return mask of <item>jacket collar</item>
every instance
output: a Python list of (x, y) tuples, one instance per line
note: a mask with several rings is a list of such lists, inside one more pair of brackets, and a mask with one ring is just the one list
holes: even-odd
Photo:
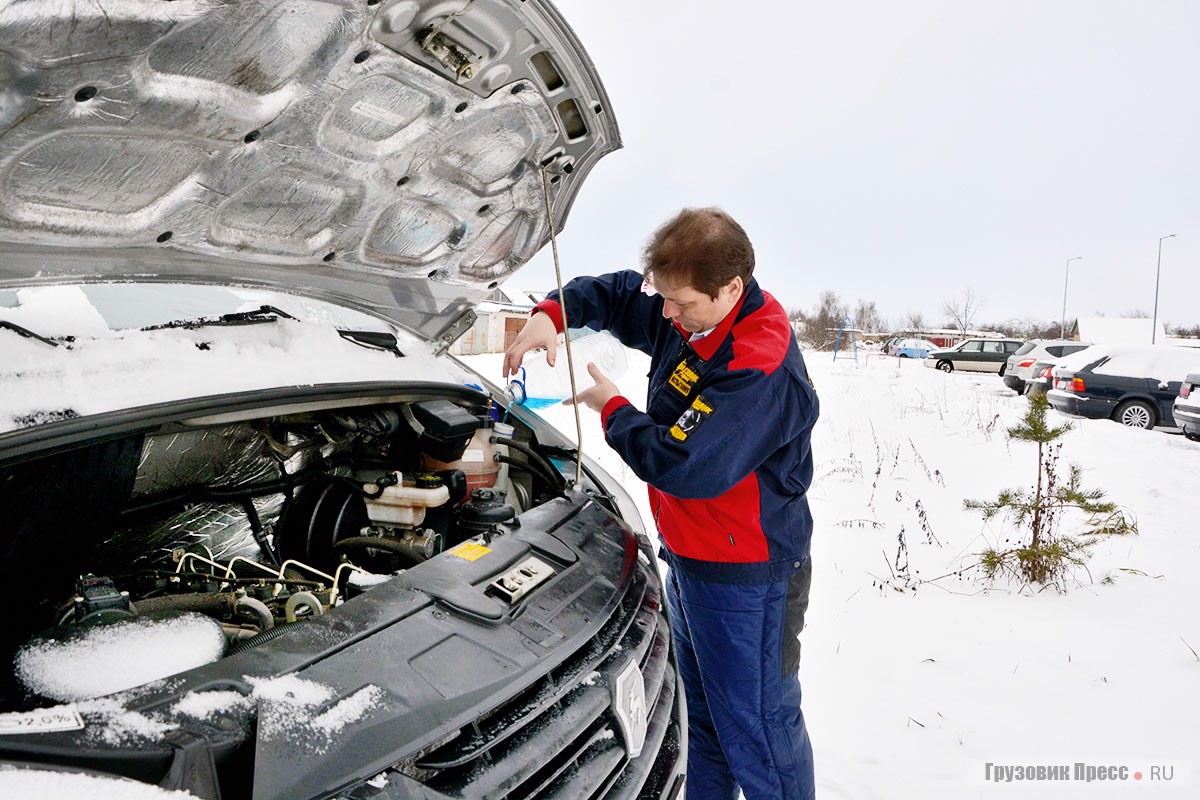
[[(762, 292), (756, 280), (751, 278), (738, 302), (708, 335), (690, 344), (693, 350), (701, 359), (706, 361), (712, 358), (725, 340), (736, 322), (763, 304)], [(692, 335), (676, 323), (672, 323), (675, 328), (686, 341)]]

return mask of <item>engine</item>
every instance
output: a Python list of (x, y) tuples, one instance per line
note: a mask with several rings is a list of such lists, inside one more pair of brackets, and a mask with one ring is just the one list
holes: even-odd
[(102, 483), (103, 502), (83, 496), (94, 508), (71, 548), (57, 558), (32, 524), (28, 536), (11, 547), (31, 570), (16, 579), (24, 590), (1, 654), (14, 665), (3, 689), (5, 710), (91, 698), (167, 676), (263, 644), (286, 626), (332, 611), (345, 600), (470, 538), (495, 536), (523, 510), (560, 493), (565, 483), (555, 462), (524, 432), (498, 421), (495, 410), (438, 399), (277, 415), (217, 426), (182, 424), (127, 442), (105, 444), (86, 458), (71, 456), (13, 473), (16, 486), (68, 471), (73, 481)]

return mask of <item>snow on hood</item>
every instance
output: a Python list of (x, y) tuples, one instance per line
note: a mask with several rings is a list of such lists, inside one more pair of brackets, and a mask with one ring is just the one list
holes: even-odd
[(34, 695), (58, 701), (88, 700), (146, 684), (217, 660), (224, 654), (226, 642), (221, 626), (216, 620), (196, 612), (181, 612), (154, 618), (137, 618), (103, 624), (75, 626), (54, 630), (35, 638), (21, 647), (14, 658), (14, 672), (21, 685)]
[(525, 263), (549, 238), (542, 166), (556, 223), (561, 225), (585, 176), (601, 157), (621, 146), (608, 99), (581, 44), (547, 0), (477, 0), (452, 6), (432, 0), (375, 3), (353, 0), (139, 2), (135, 0), (19, 2), (0, 3), (0, 244), (0, 288), (93, 280), (178, 281), (279, 288), (352, 306), (436, 340), (455, 335), (485, 293)]
[(250, 676), (244, 677), (254, 688), (253, 696), (258, 706), (258, 736), (264, 740), (285, 738), (295, 747), (301, 747), (310, 752), (323, 753), (333, 742), (334, 736), (347, 726), (366, 717), (381, 704), (385, 696), (383, 690), (377, 686), (369, 684), (344, 697), (332, 705), (327, 704), (336, 695), (330, 687), (293, 675), (286, 675), (269, 679), (260, 679)]
[(196, 800), (195, 795), (184, 791), (169, 791), (141, 782), (114, 777), (0, 765), (0, 796), (11, 798), (27, 798), (39, 800), (77, 800), (84, 798), (91, 800)]

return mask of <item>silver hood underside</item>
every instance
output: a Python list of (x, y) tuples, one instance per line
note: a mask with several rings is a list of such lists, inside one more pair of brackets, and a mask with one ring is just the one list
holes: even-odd
[(174, 0), (0, 0), (0, 288), (102, 280), (206, 282), (275, 288), (344, 304), (399, 324), (430, 340), (451, 340), (471, 320), (473, 305), (532, 256), (549, 238), (541, 169), (547, 162), (555, 224), (561, 225), (581, 181), (599, 158), (621, 146), (606, 96), (580, 43), (545, 0)]

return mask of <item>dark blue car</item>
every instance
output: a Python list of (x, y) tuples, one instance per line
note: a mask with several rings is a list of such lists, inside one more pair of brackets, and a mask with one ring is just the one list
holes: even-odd
[(1101, 419), (1109, 418), (1131, 427), (1149, 429), (1159, 426), (1177, 427), (1172, 407), (1184, 378), (1200, 364), (1200, 349), (1167, 346), (1119, 347), (1094, 346), (1061, 360), (1053, 372), (1053, 387), (1047, 395), (1051, 405), (1060, 412), (1073, 416)]

